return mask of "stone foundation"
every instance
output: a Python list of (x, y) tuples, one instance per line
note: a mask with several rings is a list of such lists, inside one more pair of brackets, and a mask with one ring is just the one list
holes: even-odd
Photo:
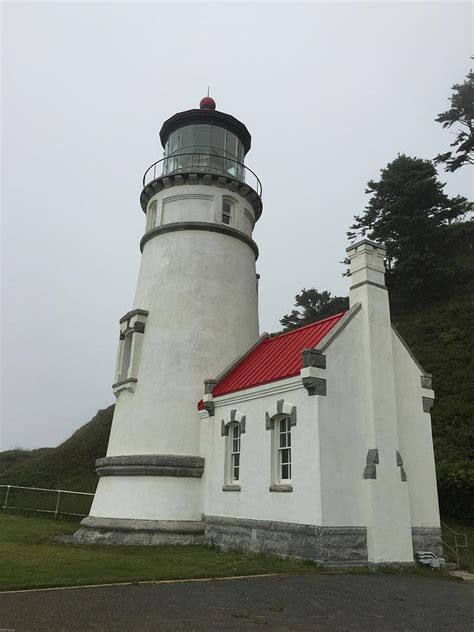
[(76, 542), (87, 544), (138, 545), (181, 545), (204, 544), (204, 527), (201, 522), (187, 521), (134, 520), (132, 519), (100, 518), (90, 516), (81, 520), (81, 528), (73, 535)]
[(349, 566), (366, 565), (368, 560), (367, 547), (367, 527), (333, 526), (321, 526), (291, 523), (232, 518), (217, 516), (203, 516), (205, 527), (204, 540), (206, 544), (224, 550), (236, 550), (275, 555), (282, 557), (309, 560), (321, 564), (333, 566), (342, 565)]
[(412, 527), (412, 534), (413, 550), (414, 554), (418, 551), (430, 551), (434, 553), (439, 557), (444, 558), (441, 536), (441, 529), (437, 527)]

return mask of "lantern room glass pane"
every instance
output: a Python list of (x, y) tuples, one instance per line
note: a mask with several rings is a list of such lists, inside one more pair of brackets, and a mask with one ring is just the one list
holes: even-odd
[(215, 126), (211, 126), (211, 147), (218, 149), (223, 153), (225, 146), (225, 129), (220, 127)]
[(194, 131), (195, 125), (192, 125), (181, 128), (180, 133), (181, 131), (179, 146), (180, 149), (184, 151), (191, 151), (194, 144)]
[(195, 125), (195, 146), (203, 146), (209, 149), (211, 142), (211, 125)]
[(169, 142), (169, 153), (174, 153), (178, 148), (179, 134), (179, 130), (174, 132), (170, 135)]
[(237, 160), (242, 163), (243, 163), (244, 159), (244, 148), (242, 142), (239, 140), (237, 140)]
[(237, 137), (231, 132), (227, 131), (226, 136), (226, 152), (232, 156), (235, 157), (237, 156)]

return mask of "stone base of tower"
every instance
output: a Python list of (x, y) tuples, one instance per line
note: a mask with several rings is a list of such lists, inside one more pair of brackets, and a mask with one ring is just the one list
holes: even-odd
[(74, 534), (74, 538), (77, 542), (85, 544), (140, 545), (187, 545), (202, 544), (204, 540), (204, 525), (198, 521), (174, 521), (103, 518), (89, 516), (81, 521), (81, 529)]

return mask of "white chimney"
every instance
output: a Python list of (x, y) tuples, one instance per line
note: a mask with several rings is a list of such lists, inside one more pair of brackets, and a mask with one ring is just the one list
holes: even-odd
[(381, 245), (364, 238), (347, 249), (351, 272), (350, 305), (361, 303), (363, 354), (361, 361), (364, 380), (364, 392), (360, 394), (366, 403), (366, 430), (367, 436), (366, 467), (363, 475), (367, 486), (368, 516), (368, 546), (369, 560), (373, 562), (413, 561), (408, 485), (406, 481), (401, 480), (399, 463), (400, 455), (391, 325), (388, 293), (385, 284), (385, 273), (384, 258), (387, 250)]

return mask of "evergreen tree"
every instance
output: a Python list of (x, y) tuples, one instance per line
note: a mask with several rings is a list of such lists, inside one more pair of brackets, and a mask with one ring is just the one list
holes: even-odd
[(435, 120), (442, 124), (442, 128), (450, 128), (454, 125), (459, 126), (454, 141), (449, 145), (456, 149), (438, 155), (434, 160), (435, 164), (444, 163), (446, 171), (453, 172), (466, 164), (474, 164), (474, 74), (472, 71), (467, 74), (464, 84), (456, 84), (452, 86), (451, 107), (447, 111), (440, 113)]
[(293, 309), (291, 313), (284, 316), (280, 321), (285, 331), (287, 331), (309, 324), (348, 309), (349, 307), (349, 302), (347, 297), (333, 296), (327, 291), (320, 292), (314, 288), (307, 290), (303, 288), (300, 293), (295, 298), (295, 307), (300, 309)]
[(438, 180), (436, 170), (431, 161), (411, 157), (401, 154), (382, 171), (379, 181), (369, 181), (366, 191), (371, 197), (364, 213), (356, 217), (348, 236), (351, 240), (365, 236), (384, 244), (387, 249), (387, 283), (390, 289), (396, 291), (399, 299), (432, 298), (442, 291), (447, 292), (451, 277), (451, 271), (444, 266), (443, 257), (450, 245), (450, 224), (460, 220), (470, 209), (470, 204), (464, 197), (458, 196), (450, 199), (443, 191), (445, 185)]

